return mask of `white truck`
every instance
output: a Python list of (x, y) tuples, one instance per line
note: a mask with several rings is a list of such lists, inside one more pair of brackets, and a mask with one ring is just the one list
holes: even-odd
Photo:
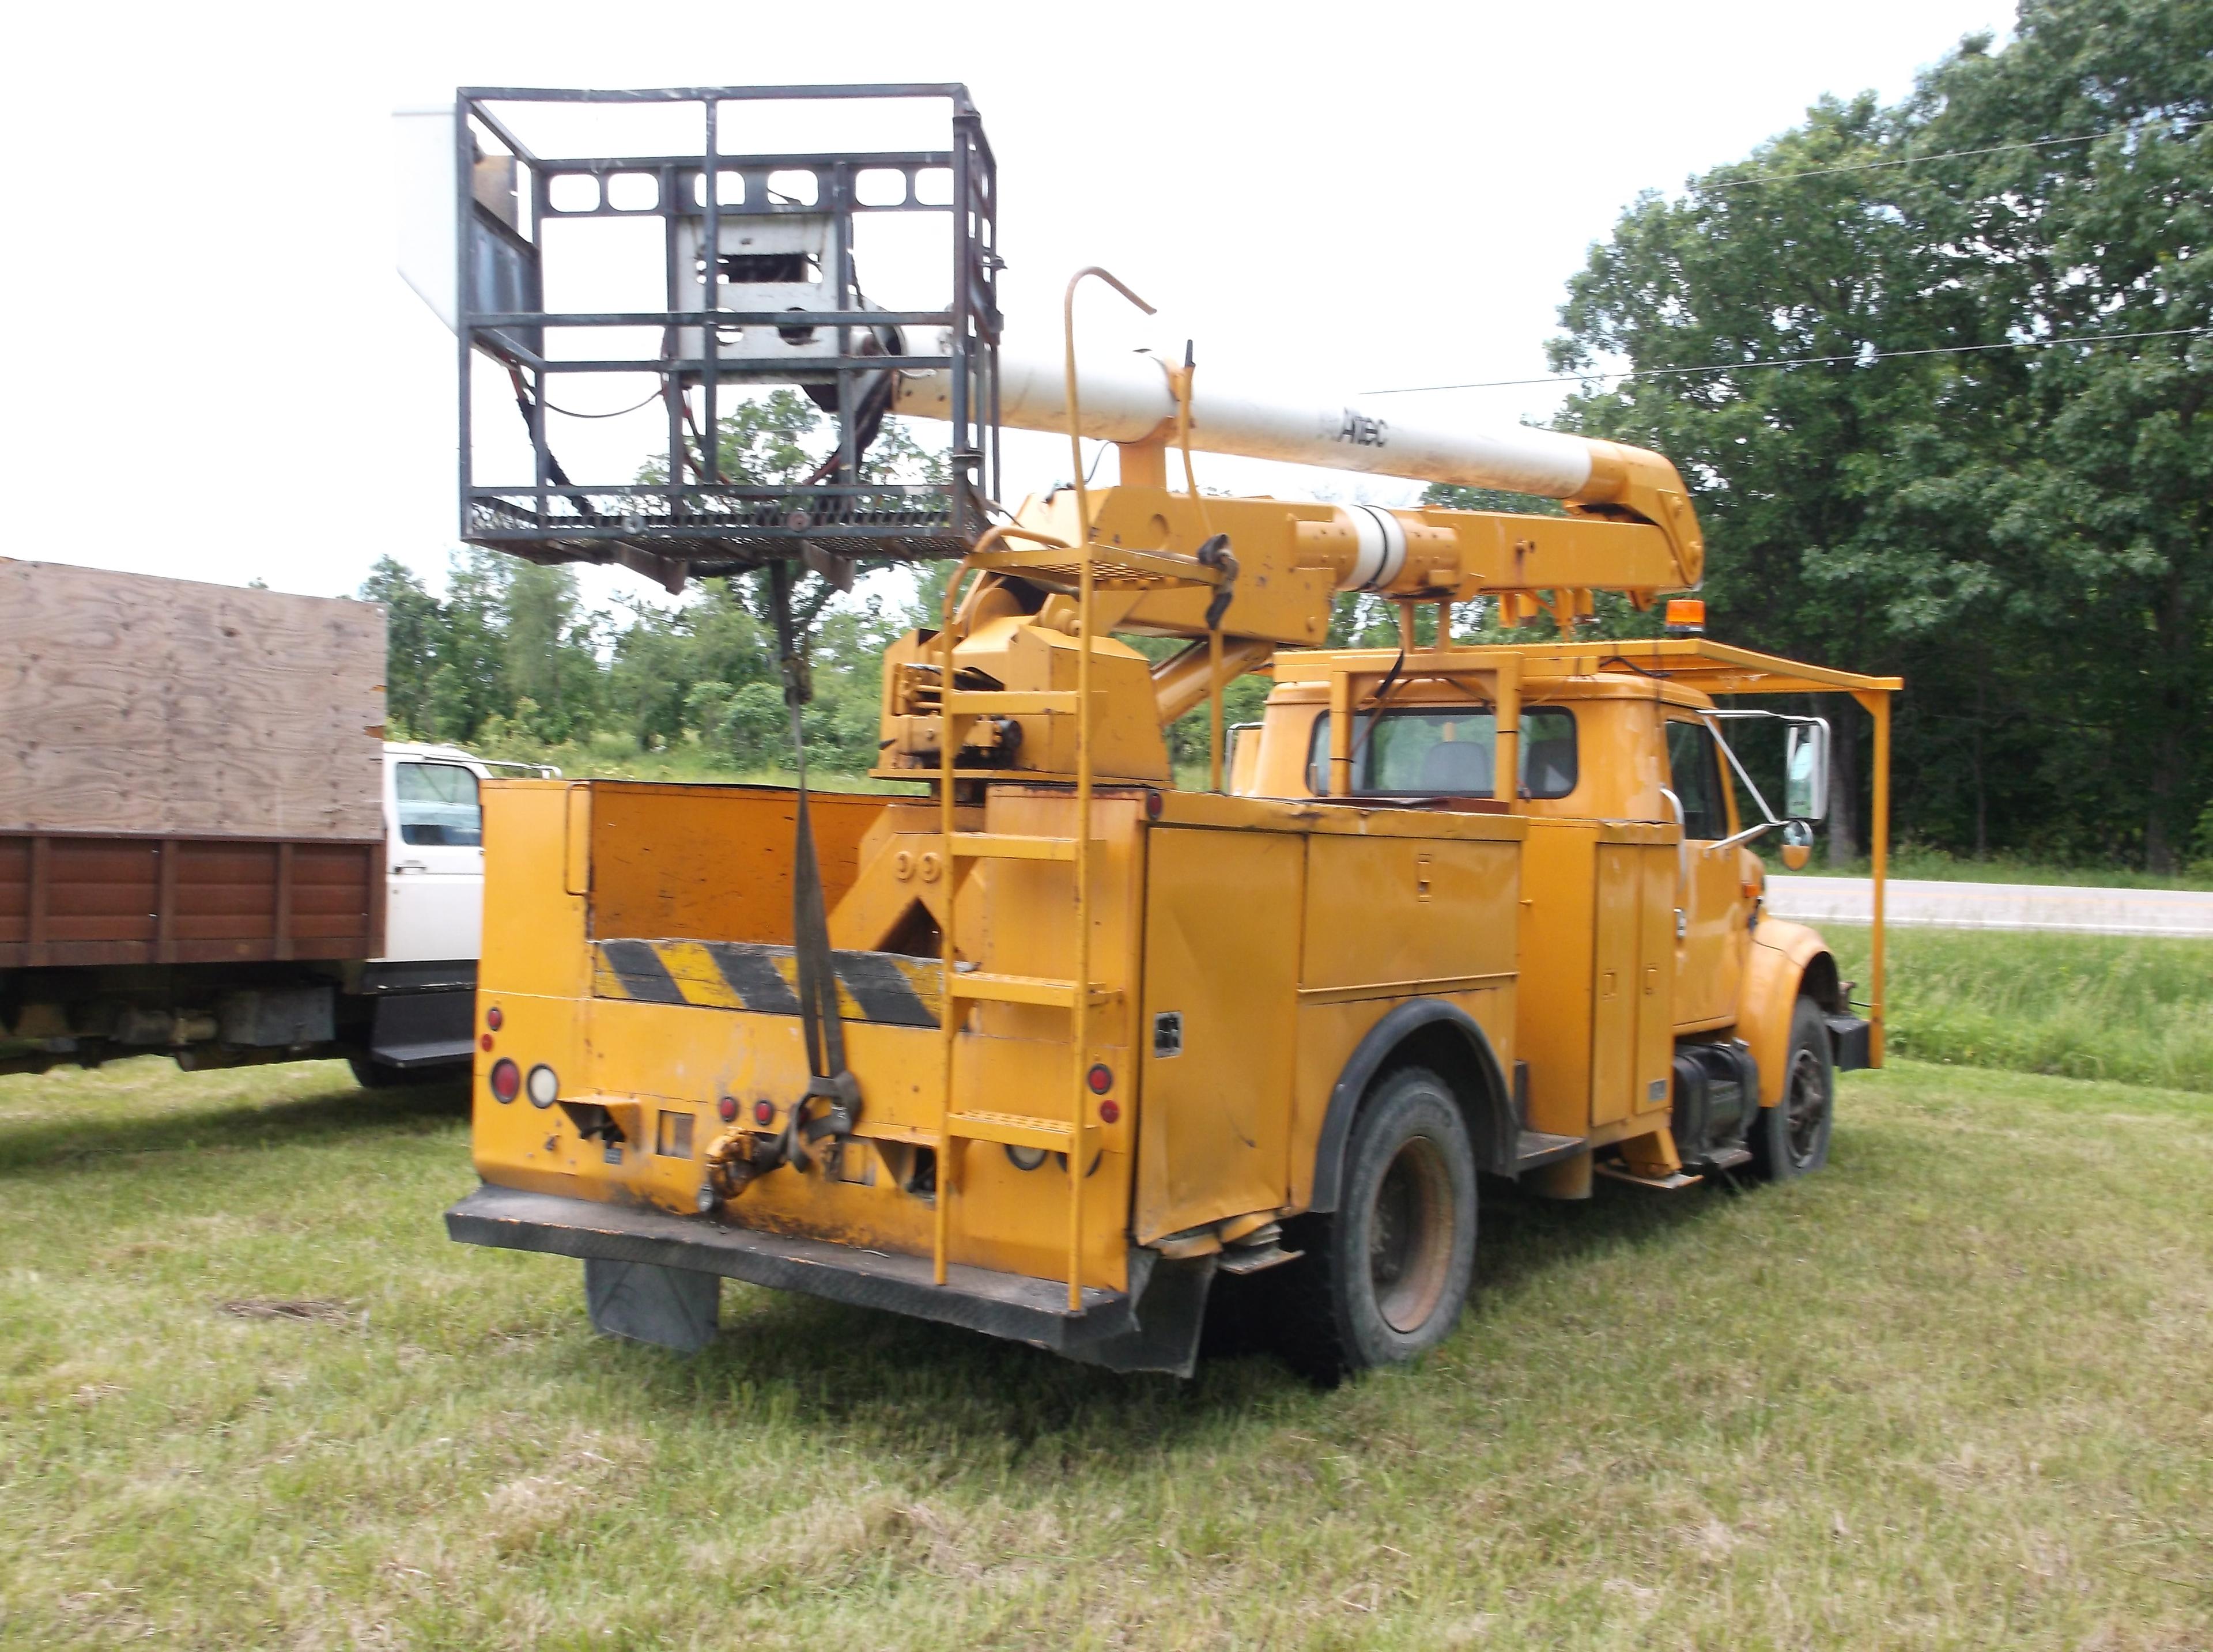
[(341, 1056), (369, 1086), (466, 1071), (481, 922), (481, 781), (498, 770), (548, 776), (541, 766), (492, 763), (454, 747), (384, 741), (385, 615), (376, 606), (0, 558), (0, 1074), (165, 1052), (189, 1069)]

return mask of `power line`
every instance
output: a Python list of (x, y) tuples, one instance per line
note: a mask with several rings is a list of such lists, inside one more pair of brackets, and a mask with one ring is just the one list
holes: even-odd
[[(2091, 134), (2027, 141), (1868, 162), (1787, 172), (1764, 174), (1742, 178), (1704, 181), (1704, 188), (1727, 189), (1807, 178), (1905, 167), (1956, 158), (1966, 158), (2070, 143), (2086, 143), (2144, 128), (2124, 125)], [(2184, 131), (2209, 123), (2204, 118), (2168, 122), (2169, 131)]]
[(2091, 345), (2129, 340), (2203, 336), (2213, 329), (2194, 328), (2063, 337), (1987, 344), (1787, 358), (1774, 358), (1709, 365), (1611, 372), (1597, 371), (1548, 375), (1523, 379), (1370, 389), (1357, 393), (1371, 396), (1526, 386), (1558, 382), (1575, 382), (1594, 379), (1627, 380), (1734, 372), (1747, 369), (1869, 362), (1875, 360), (2068, 345)]

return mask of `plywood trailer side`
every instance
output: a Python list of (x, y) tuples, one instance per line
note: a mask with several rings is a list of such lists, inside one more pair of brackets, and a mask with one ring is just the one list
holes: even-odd
[(384, 612), (373, 603), (223, 587), (61, 564), (0, 559), (0, 831), (338, 843), (380, 839), (386, 632)]

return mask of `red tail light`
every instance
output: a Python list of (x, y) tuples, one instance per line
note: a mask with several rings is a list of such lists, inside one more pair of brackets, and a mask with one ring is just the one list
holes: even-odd
[(490, 1088), (496, 1100), (502, 1104), (512, 1102), (520, 1092), (521, 1079), (520, 1069), (512, 1059), (503, 1058), (493, 1065), (489, 1076)]

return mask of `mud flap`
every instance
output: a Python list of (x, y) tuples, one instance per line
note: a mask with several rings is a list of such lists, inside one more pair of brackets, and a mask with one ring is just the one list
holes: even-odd
[(1158, 1259), (1151, 1250), (1132, 1249), (1131, 1258), (1136, 1323), (1126, 1332), (1064, 1350), (1070, 1357), (1121, 1373), (1161, 1372), (1187, 1379), (1193, 1375), (1198, 1356), (1206, 1304), (1219, 1257), (1213, 1254), (1178, 1261)]
[(721, 1276), (712, 1273), (603, 1258), (584, 1259), (585, 1288), (590, 1323), (599, 1333), (662, 1346), (687, 1354), (700, 1351), (714, 1340), (718, 1332)]
[(388, 994), (377, 997), (373, 1012), (371, 1056), (378, 1064), (404, 1070), (431, 1065), (467, 1064), (474, 1052), (474, 998), (472, 991), (446, 991)]
[(1869, 1021), (1849, 1015), (1830, 1014), (1823, 1016), (1832, 1043), (1832, 1064), (1838, 1071), (1863, 1070), (1871, 1067), (1871, 1026)]

